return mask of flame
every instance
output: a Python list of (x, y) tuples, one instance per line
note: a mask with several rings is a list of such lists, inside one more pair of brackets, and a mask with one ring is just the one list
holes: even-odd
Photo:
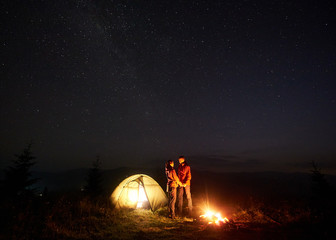
[(204, 219), (208, 220), (208, 224), (213, 224), (220, 225), (221, 223), (225, 223), (230, 221), (225, 217), (223, 218), (219, 212), (215, 213), (209, 210), (205, 214), (200, 216), (202, 218), (206, 218)]

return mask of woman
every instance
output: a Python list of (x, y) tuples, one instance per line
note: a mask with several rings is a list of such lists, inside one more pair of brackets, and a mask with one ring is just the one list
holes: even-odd
[(172, 160), (168, 160), (166, 164), (165, 170), (167, 178), (167, 189), (169, 200), (168, 204), (169, 212), (169, 217), (173, 219), (175, 218), (175, 212), (176, 194), (176, 190), (178, 186), (182, 186), (182, 184), (176, 174), (174, 167), (174, 161)]

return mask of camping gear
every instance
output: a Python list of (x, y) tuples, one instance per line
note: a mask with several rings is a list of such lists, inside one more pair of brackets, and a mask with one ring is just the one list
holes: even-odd
[(134, 208), (132, 209), (140, 208), (144, 208), (148, 207), (153, 211), (155, 211), (161, 207), (167, 205), (168, 200), (166, 195), (159, 184), (155, 180), (149, 176), (144, 174), (136, 174), (123, 180), (116, 188), (113, 192), (111, 196), (111, 200), (113, 205), (117, 208)]

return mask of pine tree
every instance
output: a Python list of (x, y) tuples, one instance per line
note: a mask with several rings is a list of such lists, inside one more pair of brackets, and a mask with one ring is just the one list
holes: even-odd
[(329, 234), (334, 234), (334, 227), (336, 224), (336, 209), (335, 205), (336, 199), (336, 192), (334, 186), (330, 185), (328, 181), (326, 180), (325, 175), (321, 173), (321, 169), (317, 165), (315, 162), (312, 162), (312, 168), (313, 166), (312, 175), (312, 180), (313, 184), (312, 187), (311, 208), (313, 216), (314, 221), (318, 221), (320, 223), (319, 227), (320, 227), (319, 231), (323, 232), (328, 235)]
[(101, 162), (99, 157), (98, 155), (96, 159), (92, 164), (92, 166), (88, 172), (86, 180), (85, 193), (92, 198), (95, 198), (99, 196), (103, 192), (102, 183), (102, 175), (100, 167), (101, 166)]
[(32, 144), (29, 144), (23, 151), (20, 155), (15, 155), (16, 158), (12, 161), (12, 165), (5, 170), (4, 189), (8, 197), (12, 197), (21, 196), (26, 194), (33, 193), (34, 190), (31, 186), (39, 180), (36, 178), (32, 178), (31, 175), (30, 169), (35, 163), (35, 158), (32, 153), (31, 148)]

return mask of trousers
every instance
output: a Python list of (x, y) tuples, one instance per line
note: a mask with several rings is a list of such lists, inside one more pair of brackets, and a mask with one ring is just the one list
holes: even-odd
[(185, 193), (187, 198), (188, 206), (188, 214), (191, 215), (192, 213), (192, 201), (190, 189), (190, 185), (188, 185), (184, 187), (178, 187), (178, 214), (181, 215), (182, 215), (183, 201), (184, 191)]
[(177, 191), (176, 187), (169, 187), (168, 190), (168, 205), (169, 215), (173, 217), (175, 216), (175, 207)]

